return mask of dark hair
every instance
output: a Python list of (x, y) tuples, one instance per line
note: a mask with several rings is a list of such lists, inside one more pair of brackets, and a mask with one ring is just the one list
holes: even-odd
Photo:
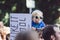
[(38, 40), (38, 36), (37, 32), (31, 31), (27, 32), (29, 31), (25, 32), (22, 32), (18, 33), (18, 34), (15, 38), (15, 40)]
[(43, 31), (42, 35), (44, 39), (45, 40), (51, 40), (51, 35), (54, 35), (55, 37), (55, 32), (53, 28), (54, 27), (56, 26), (54, 25), (49, 25), (45, 27)]

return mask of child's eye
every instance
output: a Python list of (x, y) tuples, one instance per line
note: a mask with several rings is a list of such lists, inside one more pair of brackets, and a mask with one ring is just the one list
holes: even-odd
[(40, 17), (36, 16), (36, 20), (37, 19)]

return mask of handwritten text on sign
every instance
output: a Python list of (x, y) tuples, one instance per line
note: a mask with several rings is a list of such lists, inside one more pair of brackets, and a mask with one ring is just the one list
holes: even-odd
[(12, 13), (10, 15), (10, 30), (11, 28), (10, 32), (11, 30), (10, 36), (10, 40), (14, 40), (14, 38), (18, 32), (23, 31), (24, 31), (31, 28), (31, 14), (20, 14), (14, 13), (16, 14)]

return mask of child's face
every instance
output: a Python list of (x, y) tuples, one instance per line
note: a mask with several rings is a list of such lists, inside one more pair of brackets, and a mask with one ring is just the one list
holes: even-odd
[(39, 16), (33, 16), (32, 20), (36, 23), (39, 23), (41, 21), (41, 17)]

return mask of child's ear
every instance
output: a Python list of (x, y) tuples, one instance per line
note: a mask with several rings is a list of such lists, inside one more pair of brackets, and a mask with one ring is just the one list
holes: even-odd
[(54, 40), (55, 40), (55, 36), (53, 35), (51, 35), (51, 39)]

